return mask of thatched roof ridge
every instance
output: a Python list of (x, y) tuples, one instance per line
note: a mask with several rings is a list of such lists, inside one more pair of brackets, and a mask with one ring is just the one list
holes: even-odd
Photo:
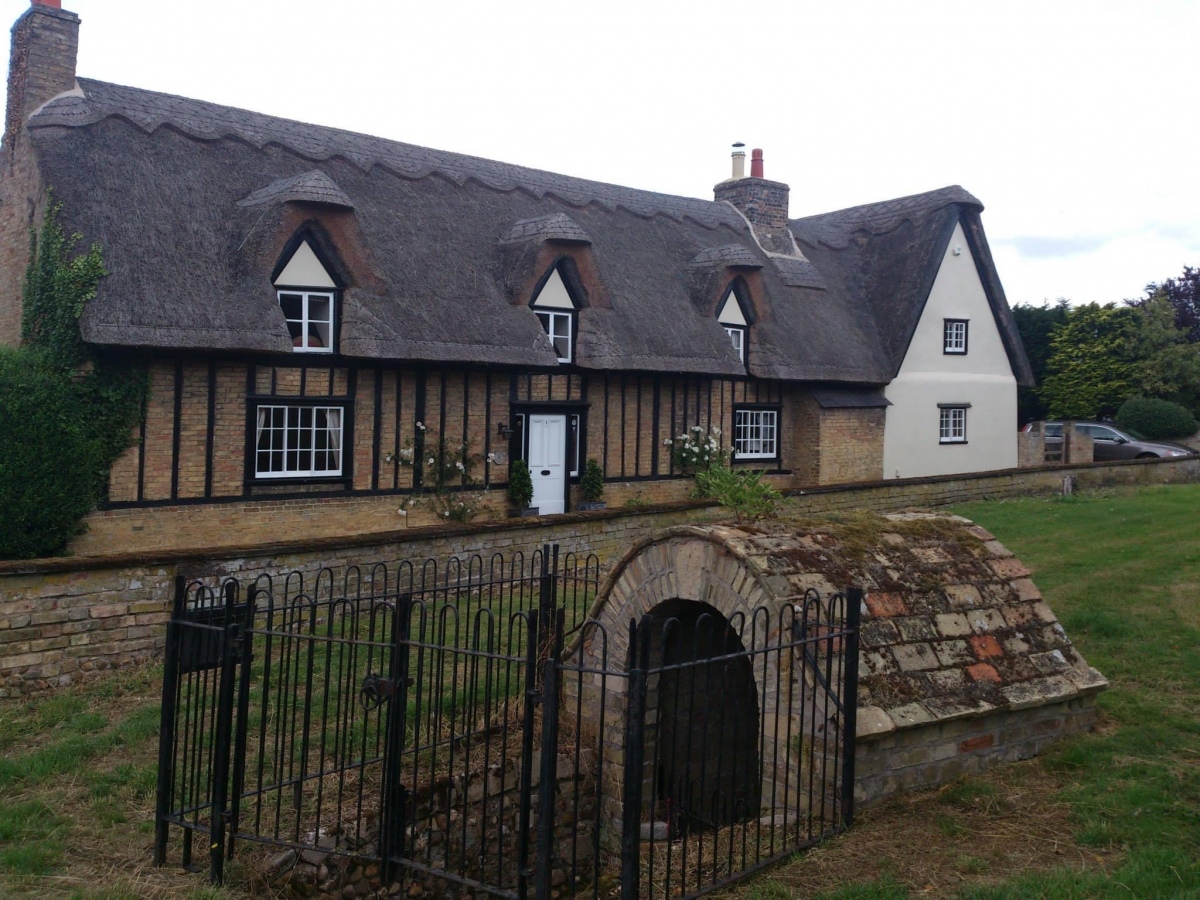
[(86, 126), (115, 115), (151, 133), (162, 127), (174, 128), (194, 138), (207, 141), (234, 138), (261, 149), (274, 144), (315, 162), (341, 157), (365, 171), (379, 165), (405, 178), (420, 179), (436, 174), (460, 186), (471, 180), (501, 192), (524, 190), (539, 198), (551, 195), (571, 205), (597, 203), (614, 209), (619, 207), (642, 216), (664, 215), (679, 219), (687, 217), (708, 228), (736, 224), (740, 218), (730, 207), (712, 202), (623, 187), (490, 160), (277, 117), (203, 101), (82, 78), (78, 80), (84, 96), (61, 96), (31, 119), (31, 126)]

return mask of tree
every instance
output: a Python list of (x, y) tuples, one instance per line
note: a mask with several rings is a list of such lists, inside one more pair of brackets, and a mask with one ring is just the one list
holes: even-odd
[[(1037, 385), (1041, 385), (1046, 377), (1046, 370), (1051, 348), (1051, 337), (1054, 329), (1065, 322), (1070, 308), (1069, 301), (1060, 297), (1053, 307), (1046, 301), (1039, 308), (1027, 303), (1013, 307), (1012, 313)], [(1018, 424), (1045, 418), (1047, 410), (1036, 389), (1021, 387), (1018, 391)]]
[(1050, 351), (1046, 364), (1046, 376), (1038, 393), (1049, 415), (1058, 418), (1088, 418), (1113, 414), (1124, 400), (1133, 393), (1134, 367), (1126, 355), (1136, 311), (1131, 307), (1118, 308), (1111, 304), (1103, 306), (1092, 303), (1069, 310), (1065, 321), (1054, 330), (1050, 343)]
[(1175, 325), (1186, 334), (1186, 339), (1192, 343), (1200, 343), (1200, 268), (1185, 266), (1181, 277), (1165, 279), (1161, 284), (1151, 282), (1145, 286), (1145, 298), (1125, 301), (1130, 306), (1142, 306), (1156, 298), (1165, 299), (1173, 309)]
[(1113, 415), (1127, 397), (1136, 395), (1173, 400), (1191, 408), (1200, 394), (1200, 347), (1187, 342), (1186, 334), (1176, 326), (1173, 307), (1165, 297), (1154, 296), (1137, 305), (1091, 304), (1067, 310), (1065, 321), (1052, 332), (1046, 375), (1039, 393), (1051, 417), (1084, 418)]

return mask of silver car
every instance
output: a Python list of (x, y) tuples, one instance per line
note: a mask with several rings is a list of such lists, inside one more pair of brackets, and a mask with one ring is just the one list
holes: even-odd
[[(1153, 458), (1166, 458), (1196, 455), (1199, 451), (1184, 445), (1167, 441), (1152, 441), (1139, 438), (1110, 424), (1095, 422), (1079, 421), (1075, 423), (1076, 431), (1090, 435), (1093, 440), (1095, 461)], [(1060, 450), (1062, 441), (1062, 423), (1047, 421), (1045, 425), (1045, 442), (1048, 455)], [(1024, 430), (1031, 430), (1028, 424)]]

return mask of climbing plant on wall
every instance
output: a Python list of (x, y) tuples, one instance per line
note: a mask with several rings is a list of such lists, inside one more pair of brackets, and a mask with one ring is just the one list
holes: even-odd
[(84, 343), (77, 321), (105, 273), (99, 247), (93, 244), (85, 253), (75, 254), (80, 235), (66, 236), (59, 222), (60, 207), (51, 203), (40, 231), (31, 234), (31, 253), (24, 286), (21, 348), (0, 348), (0, 522), (0, 558), (29, 558), (59, 553), (80, 529), (83, 517), (104, 498), (110, 467), (129, 444), (132, 428), (141, 420), (147, 388), (145, 369), (127, 362), (107, 359)]

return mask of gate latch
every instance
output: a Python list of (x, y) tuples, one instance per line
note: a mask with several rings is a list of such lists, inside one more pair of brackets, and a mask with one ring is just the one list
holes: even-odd
[[(375, 673), (370, 673), (364, 678), (360, 693), (360, 702), (365, 709), (370, 710), (378, 708), (385, 701), (390, 699), (394, 696), (398, 681)], [(403, 679), (403, 686), (411, 687), (412, 679)]]

